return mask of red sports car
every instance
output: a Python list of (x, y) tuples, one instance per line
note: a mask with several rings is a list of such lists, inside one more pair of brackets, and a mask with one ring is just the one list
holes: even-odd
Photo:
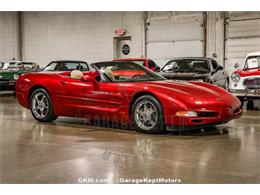
[(160, 67), (152, 60), (147, 58), (115, 58), (114, 61), (128, 61), (133, 62), (139, 64), (156, 72), (159, 72), (160, 71)]
[(224, 123), (241, 116), (242, 111), (240, 107), (240, 101), (233, 95), (221, 88), (207, 83), (199, 82), (177, 82), (168, 80), (156, 73), (142, 66), (132, 62), (116, 61), (110, 61), (92, 64), (93, 71), (81, 73), (78, 69), (71, 72), (49, 72), (31, 73), (20, 76), (17, 82), (16, 89), (17, 99), (21, 105), (31, 110), (32, 115), (37, 121), (48, 122), (55, 120), (58, 116), (79, 117), (103, 121), (111, 121), (123, 124), (133, 125), (139, 132), (148, 133), (156, 133), (168, 130), (174, 130), (197, 129)]

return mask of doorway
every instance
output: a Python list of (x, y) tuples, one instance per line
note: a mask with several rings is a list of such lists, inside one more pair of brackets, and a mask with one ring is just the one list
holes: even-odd
[(128, 37), (114, 37), (114, 58), (127, 58), (131, 57), (131, 48), (132, 50), (131, 43), (131, 36), (126, 36)]

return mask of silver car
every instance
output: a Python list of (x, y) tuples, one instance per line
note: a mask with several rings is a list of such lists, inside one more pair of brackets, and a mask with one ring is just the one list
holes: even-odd
[(214, 59), (210, 58), (176, 58), (171, 60), (161, 69), (160, 74), (166, 78), (168, 79), (175, 80), (197, 81), (208, 82), (219, 86), (225, 89), (229, 89), (229, 76), (226, 70), (224, 70), (223, 66), (219, 65)]

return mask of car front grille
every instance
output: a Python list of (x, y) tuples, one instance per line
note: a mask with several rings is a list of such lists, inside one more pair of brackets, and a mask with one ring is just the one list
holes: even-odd
[(218, 115), (218, 113), (216, 112), (206, 112), (202, 111), (204, 112), (198, 112), (198, 117), (217, 117)]
[(260, 77), (256, 77), (258, 78), (249, 78), (245, 79), (243, 83), (244, 85), (245, 86), (249, 89), (260, 89)]
[(3, 81), (9, 81), (9, 79), (0, 78), (0, 82)]

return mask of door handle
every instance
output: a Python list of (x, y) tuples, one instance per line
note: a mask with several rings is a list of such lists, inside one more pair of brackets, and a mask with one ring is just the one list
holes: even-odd
[(69, 83), (65, 81), (61, 81), (61, 84), (64, 85), (68, 84)]

